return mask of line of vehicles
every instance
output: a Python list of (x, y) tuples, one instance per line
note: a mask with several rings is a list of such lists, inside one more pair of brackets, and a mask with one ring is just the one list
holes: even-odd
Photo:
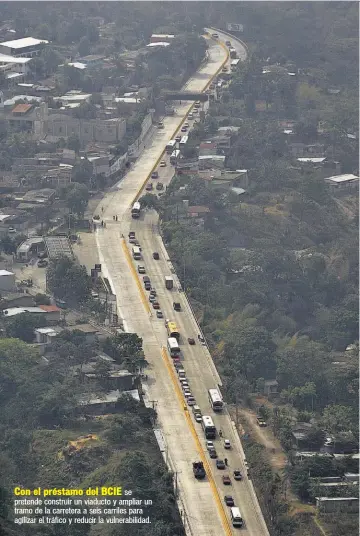
[[(216, 468), (223, 471), (227, 466), (227, 458), (219, 459), (214, 443), (218, 435), (222, 438), (222, 431), (218, 432), (211, 416), (203, 415), (191, 391), (188, 379), (182, 361), (182, 354), (180, 346), (180, 333), (174, 321), (166, 319), (165, 324), (167, 331), (167, 349), (177, 373), (178, 380), (186, 403), (191, 409), (195, 422), (201, 424), (205, 437), (207, 450), (210, 458), (216, 460)], [(179, 135), (167, 142), (165, 149), (166, 153), (170, 155), (170, 164), (175, 166), (181, 155), (181, 149), (185, 147), (189, 138), (186, 134), (190, 125), (186, 121), (181, 128)], [(152, 304), (158, 318), (164, 318), (156, 297), (156, 291), (151, 285), (150, 279), (143, 265), (138, 265), (138, 273), (143, 275), (143, 282), (145, 290), (149, 291), (149, 300)], [(233, 527), (243, 527), (243, 521), (240, 509), (236, 506), (232, 495), (224, 495), (224, 501), (229, 510), (231, 520)], [(210, 388), (208, 392), (208, 398), (213, 412), (221, 412), (225, 406), (220, 392), (215, 388)], [(132, 252), (134, 260), (141, 260), (142, 256), (140, 244), (136, 241), (135, 232), (129, 231), (129, 242), (133, 244)], [(195, 461), (193, 465), (194, 477), (200, 480), (206, 478), (206, 472), (202, 461)], [(139, 218), (141, 210), (140, 202), (133, 204), (131, 212), (133, 218)], [(165, 276), (165, 289), (173, 290), (174, 284), (172, 276)], [(194, 105), (192, 112), (188, 115), (188, 119), (193, 119), (201, 105), (199, 100)], [(229, 474), (224, 474), (221, 479), (224, 485), (230, 486), (232, 482)], [(243, 480), (240, 470), (235, 469), (232, 474), (235, 481)], [(223, 439), (223, 447), (226, 451), (232, 448), (229, 439)], [(173, 301), (173, 308), (176, 312), (181, 310), (180, 302)], [(151, 179), (157, 179), (159, 176), (158, 171), (152, 171)], [(236, 58), (236, 49), (230, 49), (230, 57)], [(195, 339), (190, 337), (187, 340), (190, 345), (195, 345)], [(152, 183), (148, 183), (145, 190), (149, 191), (153, 189)], [(155, 251), (152, 256), (155, 260), (159, 259), (159, 254)], [(199, 343), (206, 344), (202, 336), (198, 335)], [(160, 163), (160, 167), (165, 167), (166, 163), (163, 159)], [(218, 39), (218, 35), (213, 33), (212, 37)]]
[[(190, 386), (181, 357), (181, 349), (179, 345), (180, 338), (180, 334), (175, 323), (165, 319), (168, 334), (167, 345), (168, 351), (177, 372), (178, 380), (187, 404), (192, 410), (193, 415), (195, 422), (201, 424), (206, 440), (206, 447), (210, 458), (216, 460), (216, 468), (220, 470), (225, 470), (227, 466), (227, 458), (219, 459), (214, 442), (218, 434), (222, 438), (222, 431), (218, 432), (211, 416), (207, 415), (203, 415), (191, 391)], [(235, 506), (235, 501), (231, 495), (225, 495), (224, 500), (225, 504), (230, 507), (230, 516), (233, 527), (243, 527), (243, 520), (239, 508)], [(214, 412), (221, 412), (225, 406), (219, 390), (215, 388), (208, 389), (208, 397), (211, 407)], [(193, 473), (196, 479), (200, 480), (206, 478), (206, 472), (202, 461), (197, 461), (193, 463)], [(233, 477), (235, 481), (242, 481), (242, 475), (239, 469), (233, 470)], [(229, 486), (232, 484), (230, 475), (225, 473), (222, 477), (223, 484)], [(226, 451), (231, 449), (231, 444), (229, 439), (223, 439), (223, 447)]]
[[(167, 349), (177, 373), (178, 380), (187, 405), (192, 411), (195, 422), (201, 424), (206, 442), (206, 446), (210, 459), (214, 459), (217, 470), (225, 470), (227, 466), (227, 458), (219, 459), (214, 442), (218, 435), (222, 438), (222, 431), (218, 432), (211, 416), (203, 414), (192, 393), (182, 360), (182, 354), (180, 346), (180, 332), (176, 323), (172, 320), (166, 319), (165, 324), (167, 331)], [(143, 274), (143, 282), (145, 290), (149, 291), (149, 300), (156, 313), (156, 317), (162, 319), (163, 315), (157, 297), (156, 289), (151, 286), (151, 280), (146, 274), (145, 266), (138, 264), (137, 269), (139, 274)], [(224, 503), (230, 507), (230, 513), (231, 521), (234, 527), (240, 527), (244, 525), (239, 508), (235, 506), (234, 500), (231, 495), (224, 495)], [(208, 393), (208, 399), (212, 409), (215, 413), (223, 411), (224, 403), (221, 394), (217, 388), (209, 388)], [(138, 261), (142, 259), (141, 248), (134, 231), (130, 231), (128, 237), (132, 247), (132, 255), (134, 260)], [(193, 462), (193, 471), (195, 478), (202, 479), (207, 476), (202, 462)], [(171, 290), (174, 288), (174, 281), (172, 276), (164, 276), (165, 289)], [(230, 475), (226, 473), (222, 477), (223, 484), (229, 487), (232, 483)], [(232, 474), (235, 481), (243, 480), (240, 470), (235, 469)], [(231, 449), (231, 442), (227, 439), (223, 439), (222, 445), (225, 451)], [(181, 302), (173, 301), (173, 311), (181, 311)], [(153, 260), (160, 260), (159, 252), (153, 252)], [(195, 338), (186, 339), (191, 346), (195, 344)], [(202, 344), (206, 344), (200, 333), (197, 340)]]

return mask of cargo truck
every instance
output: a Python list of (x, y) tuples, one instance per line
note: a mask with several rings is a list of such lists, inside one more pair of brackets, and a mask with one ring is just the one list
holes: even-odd
[(193, 462), (193, 472), (196, 479), (204, 479), (206, 475), (206, 472), (204, 468), (203, 462), (199, 461), (201, 462)]
[(165, 285), (166, 289), (170, 290), (173, 289), (174, 283), (173, 278), (170, 276), (165, 276)]

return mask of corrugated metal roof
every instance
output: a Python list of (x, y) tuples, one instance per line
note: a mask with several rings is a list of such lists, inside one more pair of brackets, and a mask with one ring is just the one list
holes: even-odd
[(20, 113), (24, 114), (31, 110), (31, 108), (34, 106), (31, 104), (17, 104), (12, 111), (12, 113)]

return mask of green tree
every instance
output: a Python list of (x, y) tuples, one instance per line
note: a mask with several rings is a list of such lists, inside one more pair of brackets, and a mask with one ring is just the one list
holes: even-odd
[(322, 417), (322, 421), (324, 428), (330, 433), (334, 434), (338, 434), (341, 432), (346, 432), (353, 429), (354, 425), (354, 412), (352, 408), (346, 406), (338, 405), (332, 405), (325, 407)]
[(90, 195), (89, 194), (89, 190), (85, 184), (80, 184), (76, 182), (72, 182), (66, 189), (65, 195), (65, 199), (67, 206), (72, 214), (76, 214), (79, 218), (83, 217), (87, 207)]
[(78, 154), (80, 150), (81, 146), (81, 144), (80, 140), (78, 136), (74, 134), (71, 134), (67, 139), (67, 145), (68, 149), (74, 150), (76, 154)]
[(71, 303), (76, 302), (84, 302), (89, 298), (91, 285), (90, 277), (87, 275), (86, 268), (77, 264), (71, 259), (65, 256), (61, 256), (55, 259), (50, 259), (47, 274), (48, 287), (55, 296)]
[(31, 342), (34, 340), (35, 336), (34, 330), (37, 328), (45, 327), (47, 323), (46, 320), (42, 314), (35, 315), (31, 313), (26, 313), (26, 312), (15, 316), (15, 317), (10, 320), (7, 320), (6, 331), (8, 337), (13, 338), (18, 338), (26, 342)]
[(80, 40), (78, 47), (78, 51), (80, 55), (81, 56), (85, 56), (90, 54), (91, 46), (88, 36), (83, 36)]

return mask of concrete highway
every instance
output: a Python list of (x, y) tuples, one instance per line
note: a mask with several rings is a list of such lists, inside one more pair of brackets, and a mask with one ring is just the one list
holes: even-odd
[[(182, 122), (192, 103), (180, 105), (176, 103), (176, 116), (164, 118), (164, 129), (158, 131), (151, 142), (126, 176), (101, 202), (96, 211), (106, 223), (106, 228), (97, 228), (96, 239), (103, 275), (107, 277), (116, 295), (125, 329), (142, 337), (145, 356), (149, 363), (147, 393), (157, 410), (159, 424), (165, 438), (167, 453), (176, 476), (181, 502), (185, 516), (187, 533), (195, 536), (214, 536), (235, 534), (236, 530), (231, 525), (228, 509), (222, 500), (225, 494), (232, 495), (243, 516), (244, 522), (243, 533), (252, 536), (266, 536), (268, 533), (251, 484), (246, 475), (241, 444), (226, 411), (220, 415), (214, 415), (209, 405), (207, 390), (214, 387), (221, 383), (207, 348), (198, 343), (192, 347), (186, 342), (188, 337), (194, 337), (197, 341), (198, 328), (183, 293), (177, 290), (167, 291), (164, 285), (164, 275), (172, 275), (170, 262), (158, 232), (157, 214), (152, 211), (144, 212), (139, 220), (132, 220), (130, 208), (137, 194), (145, 184), (149, 175), (160, 159), (166, 160), (167, 166), (159, 169), (160, 178), (153, 182), (169, 183), (173, 174), (173, 169), (167, 158), (161, 156), (167, 143)], [(217, 470), (214, 461), (207, 456), (201, 425), (196, 423), (184, 403), (171, 362), (165, 350), (167, 337), (164, 319), (157, 319), (136, 272), (136, 264), (143, 264), (157, 292), (159, 302), (165, 318), (175, 320), (182, 336), (181, 341), (185, 368), (192, 392), (203, 413), (213, 417), (217, 429), (223, 430), (223, 437), (230, 439), (233, 448), (229, 451), (224, 451), (220, 440), (216, 439), (216, 447), (220, 458), (228, 457), (229, 469), (225, 471)], [(200, 91), (205, 89), (214, 74), (220, 70), (227, 58), (224, 47), (210, 40), (209, 60), (187, 84), (186, 89)], [(131, 247), (127, 242), (128, 230), (134, 230), (142, 248), (143, 260), (135, 263), (130, 256)], [(192, 472), (192, 462), (203, 458), (209, 477), (204, 481), (196, 481)], [(232, 477), (233, 469), (240, 469), (245, 477), (241, 482), (235, 482)], [(232, 479), (232, 486), (224, 486), (221, 478), (223, 473), (228, 473)], [(175, 298), (182, 303), (182, 312), (175, 313), (172, 305)], [(160, 252), (160, 261), (154, 260), (151, 254), (155, 251)], [(229, 38), (218, 32), (223, 42)]]

